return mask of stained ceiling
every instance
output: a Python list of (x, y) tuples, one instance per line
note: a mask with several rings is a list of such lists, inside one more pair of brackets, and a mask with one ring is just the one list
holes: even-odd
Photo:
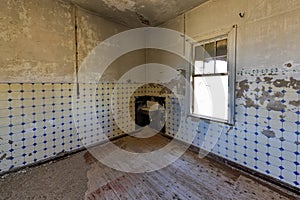
[(122, 24), (132, 28), (144, 26), (156, 26), (173, 18), (181, 14), (186, 11), (191, 9), (209, 0), (65, 0), (76, 4), (81, 7), (94, 12), (103, 17)]

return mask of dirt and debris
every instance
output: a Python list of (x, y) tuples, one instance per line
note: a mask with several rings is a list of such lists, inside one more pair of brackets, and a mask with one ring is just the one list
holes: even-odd
[(85, 193), (87, 189), (87, 172), (90, 168), (90, 166), (84, 162), (83, 154), (86, 152), (81, 152), (64, 159), (53, 162), (51, 162), (38, 166), (30, 168), (26, 168), (15, 173), (7, 174), (1, 177), (0, 182), (0, 199), (73, 199), (84, 199)]

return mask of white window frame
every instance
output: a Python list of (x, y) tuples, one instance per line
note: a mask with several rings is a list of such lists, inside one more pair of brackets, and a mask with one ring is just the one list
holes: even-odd
[[(194, 90), (194, 83), (193, 81), (194, 77), (195, 51), (196, 47), (212, 42), (224, 39), (227, 39), (227, 63), (228, 69), (226, 74), (228, 74), (228, 109), (227, 107), (228, 113), (227, 120), (223, 120), (218, 118), (210, 117), (212, 116), (198, 115), (193, 113), (194, 97), (193, 91), (192, 93), (191, 91), (189, 95), (190, 99), (189, 105), (190, 115), (197, 118), (202, 119), (209, 120), (226, 124), (233, 125), (234, 125), (235, 119), (235, 84), (236, 80), (235, 76), (236, 72), (236, 50), (237, 36), (236, 38), (237, 32), (237, 26), (235, 25), (231, 31), (227, 33), (223, 34), (218, 35), (220, 36), (210, 38), (205, 40), (202, 40), (198, 43), (193, 45), (192, 48), (192, 63), (193, 63), (190, 69), (189, 75), (191, 84)], [(214, 74), (210, 75), (203, 75), (206, 76), (213, 76)], [(218, 75), (222, 75), (220, 74), (215, 74)]]

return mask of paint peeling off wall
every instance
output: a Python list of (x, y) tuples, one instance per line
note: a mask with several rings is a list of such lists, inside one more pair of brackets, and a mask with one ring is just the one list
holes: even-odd
[[(220, 135), (219, 140), (212, 150), (213, 153), (254, 170), (299, 188), (300, 187), (299, 164), (300, 155), (299, 148), (300, 112), (299, 108), (300, 96), (300, 74), (299, 45), (300, 39), (299, 35), (300, 27), (300, 1), (290, 1), (280, 0), (276, 1), (258, 0), (228, 0), (225, 5), (222, 1), (212, 0), (186, 13), (186, 28), (187, 35), (199, 41), (226, 34), (233, 25), (237, 23), (237, 51), (235, 101), (235, 123), (231, 130)], [(207, 132), (207, 126), (200, 119), (193, 119), (194, 126), (185, 129), (187, 139), (193, 130), (197, 130), (197, 135), (193, 144), (201, 148), (201, 140)], [(161, 26), (178, 30), (184, 27), (180, 16)], [(179, 122), (176, 118), (176, 113), (171, 112), (170, 116), (171, 122), (169, 130), (175, 129)], [(218, 134), (217, 125), (213, 125), (212, 130)], [(244, 17), (239, 16), (239, 12), (246, 12)], [(165, 63), (166, 56), (161, 59)], [(179, 139), (188, 141), (186, 138)]]
[(120, 32), (128, 30), (128, 28), (124, 26), (111, 22), (107, 21), (100, 17), (90, 13), (85, 13), (87, 12), (81, 9), (78, 9), (78, 15), (77, 13), (78, 23), (78, 42), (79, 62), (78, 60), (79, 66), (80, 66), (83, 61), (89, 54), (98, 44), (111, 36), (112, 36)]
[[(57, 157), (81, 148), (85, 145), (105, 140), (104, 135), (110, 138), (123, 134), (114, 121), (111, 112), (110, 95), (116, 83), (101, 82), (97, 85), (82, 84), (79, 90), (80, 94), (86, 94), (97, 89), (97, 112), (99, 120), (97, 134), (92, 131), (93, 110), (88, 110), (94, 108), (91, 102), (86, 100), (83, 107), (72, 101), (76, 86), (74, 80), (76, 58), (75, 43), (75, 20), (74, 7), (67, 3), (63, 3), (59, 0), (23, 1), (7, 0), (0, 8), (0, 81), (0, 174), (41, 161)], [(99, 42), (127, 28), (81, 10), (77, 14), (79, 35), (78, 40), (79, 64)], [(116, 95), (116, 101), (121, 101), (121, 97), (128, 95), (124, 90), (132, 85), (126, 85), (115, 91)], [(123, 125), (128, 127), (129, 119), (124, 119)], [(80, 122), (85, 122), (81, 127), (76, 126)], [(90, 95), (86, 95), (82, 99), (90, 97)], [(87, 134), (82, 136), (78, 133)]]
[(56, 0), (52, 1), (47, 0), (39, 1), (30, 0), (26, 1), (17, 1), (10, 0), (3, 1), (0, 10), (0, 67), (1, 71), (0, 78), (2, 82), (65, 82), (72, 82), (74, 75), (74, 53), (73, 39), (72, 6), (62, 3)]

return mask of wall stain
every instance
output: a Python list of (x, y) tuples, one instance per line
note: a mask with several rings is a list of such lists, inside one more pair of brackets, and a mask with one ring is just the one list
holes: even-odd
[(298, 107), (300, 106), (300, 100), (296, 101), (290, 101), (289, 104), (293, 106)]
[(13, 144), (13, 141), (9, 140), (8, 143), (9, 144)]
[(300, 144), (300, 142), (298, 141), (296, 141), (295, 144), (299, 146)]
[(270, 130), (265, 130), (261, 133), (264, 135), (269, 138), (275, 138), (276, 136), (275, 132)]
[(284, 65), (287, 67), (290, 68), (292, 67), (292, 64), (290, 63), (288, 63)]

